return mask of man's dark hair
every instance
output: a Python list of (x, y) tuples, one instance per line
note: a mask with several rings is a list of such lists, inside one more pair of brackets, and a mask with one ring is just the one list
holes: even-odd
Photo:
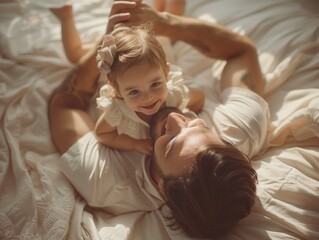
[(242, 153), (229, 144), (225, 146), (209, 145), (202, 147), (196, 157), (194, 164), (190, 173), (186, 176), (175, 179), (169, 178), (164, 178), (164, 188), (167, 204), (173, 213), (165, 218), (170, 221), (169, 225), (173, 230), (182, 227), (184, 231), (193, 237), (202, 237), (206, 238), (219, 237), (225, 234), (243, 218), (249, 214), (255, 201), (255, 197), (257, 178), (257, 174), (251, 166), (249, 159)]

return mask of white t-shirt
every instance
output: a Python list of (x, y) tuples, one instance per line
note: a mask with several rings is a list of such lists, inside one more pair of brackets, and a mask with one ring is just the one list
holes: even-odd
[(205, 104), (203, 110), (199, 115), (208, 125), (215, 132), (223, 139), (231, 144), (251, 158), (260, 152), (266, 140), (268, 128), (270, 121), (269, 110), (268, 103), (258, 95), (251, 91), (237, 87), (231, 87), (233, 88), (228, 88), (223, 91), (220, 96), (219, 102), (213, 101), (208, 98), (205, 99)]
[(163, 204), (163, 200), (150, 177), (148, 171), (149, 160), (145, 158), (143, 154), (131, 151), (120, 151), (108, 148), (97, 142), (93, 131), (84, 136), (65, 153), (62, 156), (59, 160), (59, 166), (64, 175), (66, 175), (72, 184), (87, 202), (91, 206), (105, 209), (108, 213), (116, 215), (134, 211), (153, 211)]

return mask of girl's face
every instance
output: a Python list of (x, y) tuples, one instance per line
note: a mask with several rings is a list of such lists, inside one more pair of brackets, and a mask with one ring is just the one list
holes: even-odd
[(151, 115), (155, 114), (166, 100), (168, 92), (166, 83), (167, 77), (161, 67), (156, 67), (152, 66), (148, 63), (141, 63), (126, 70), (117, 81), (117, 86), (118, 92), (130, 109), (136, 112), (142, 113), (146, 115)]

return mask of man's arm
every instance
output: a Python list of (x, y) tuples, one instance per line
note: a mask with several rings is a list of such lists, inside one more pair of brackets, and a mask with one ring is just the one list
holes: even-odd
[[(107, 28), (111, 29), (117, 22), (123, 22), (129, 25), (136, 25), (147, 22), (154, 22), (154, 32), (159, 35), (164, 35), (177, 40), (183, 41), (191, 45), (205, 55), (209, 57), (227, 61), (227, 63), (221, 77), (221, 90), (231, 86), (235, 86), (249, 89), (263, 96), (264, 83), (258, 60), (257, 52), (253, 43), (246, 37), (235, 33), (220, 25), (210, 22), (198, 19), (181, 16), (177, 16), (166, 12), (157, 12), (148, 5), (144, 3), (137, 2), (131, 9), (122, 9), (118, 6), (117, 11), (111, 14), (112, 21)], [(123, 11), (128, 13), (125, 20), (121, 20), (117, 12), (120, 12), (123, 16)]]
[(235, 86), (249, 89), (257, 93), (262, 96), (264, 91), (264, 83), (259, 63), (256, 49), (252, 41), (246, 37), (235, 33), (220, 25), (213, 23), (204, 21), (197, 19), (171, 15), (163, 12), (164, 20), (158, 21), (159, 25), (164, 25), (158, 28), (166, 35), (190, 44), (205, 55), (209, 57), (224, 60), (227, 62), (221, 77), (221, 90), (222, 90), (228, 87)]

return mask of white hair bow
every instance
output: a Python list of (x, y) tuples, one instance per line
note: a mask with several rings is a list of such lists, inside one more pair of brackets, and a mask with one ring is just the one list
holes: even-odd
[(108, 34), (106, 35), (104, 35), (102, 44), (100, 48), (97, 52), (97, 64), (100, 71), (106, 75), (111, 71), (111, 67), (114, 61), (115, 56), (117, 51), (114, 37)]

